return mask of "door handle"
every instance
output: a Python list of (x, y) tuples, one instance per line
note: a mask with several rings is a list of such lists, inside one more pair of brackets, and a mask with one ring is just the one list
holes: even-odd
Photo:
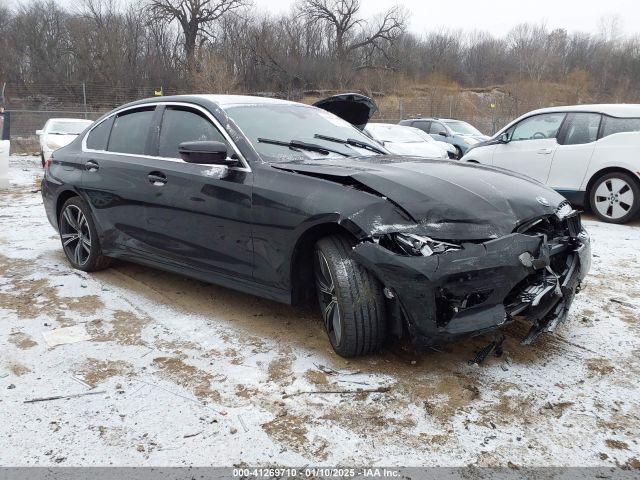
[(167, 179), (166, 175), (161, 172), (152, 172), (148, 174), (148, 179), (151, 184), (155, 186), (161, 186), (167, 183)]
[(536, 152), (539, 154), (547, 155), (553, 153), (553, 149), (547, 148), (542, 148), (544, 149), (540, 149)]
[(95, 172), (99, 170), (99, 165), (96, 161), (90, 160), (88, 160), (85, 165), (86, 170), (90, 172)]

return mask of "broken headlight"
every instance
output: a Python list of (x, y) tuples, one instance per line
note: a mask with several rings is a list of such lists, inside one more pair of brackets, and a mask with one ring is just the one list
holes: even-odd
[(560, 205), (555, 214), (558, 219), (562, 220), (575, 212), (571, 205), (567, 202), (564, 202), (564, 203)]
[(380, 245), (396, 253), (414, 256), (429, 256), (436, 254), (454, 250), (458, 250), (462, 248), (460, 245), (455, 244), (433, 239), (429, 237), (415, 234), (397, 233), (392, 233), (380, 237), (379, 242)]

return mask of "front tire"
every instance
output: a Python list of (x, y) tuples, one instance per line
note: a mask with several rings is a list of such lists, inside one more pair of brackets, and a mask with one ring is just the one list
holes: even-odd
[(353, 245), (345, 235), (332, 235), (320, 240), (316, 243), (314, 273), (319, 302), (326, 331), (334, 351), (344, 357), (352, 357), (373, 352), (379, 349), (386, 337), (386, 314), (382, 287), (376, 278), (367, 270), (352, 259), (349, 253)]
[(640, 187), (637, 180), (625, 173), (619, 172), (612, 172), (599, 177), (592, 186), (590, 192), (590, 203), (592, 211), (599, 219), (610, 223), (623, 224), (633, 219), (637, 214), (640, 209)]
[(88, 205), (79, 197), (72, 197), (65, 202), (60, 211), (58, 222), (60, 236), (64, 252), (68, 260), (74, 268), (88, 272), (96, 271), (109, 267), (112, 260), (102, 254), (97, 231)]

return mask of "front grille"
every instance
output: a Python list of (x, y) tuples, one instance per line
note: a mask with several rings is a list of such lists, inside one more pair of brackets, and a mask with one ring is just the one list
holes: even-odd
[(561, 219), (555, 214), (549, 215), (525, 222), (517, 227), (513, 232), (529, 235), (538, 235), (542, 234), (547, 236), (547, 239), (570, 236), (575, 239), (582, 230), (580, 213), (575, 211)]

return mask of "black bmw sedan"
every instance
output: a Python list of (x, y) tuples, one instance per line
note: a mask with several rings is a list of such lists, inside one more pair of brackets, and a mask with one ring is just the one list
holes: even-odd
[(114, 258), (140, 263), (291, 304), (317, 298), (331, 346), (343, 357), (373, 352), (389, 337), (409, 336), (423, 345), (496, 329), (517, 318), (530, 322), (532, 328), (522, 342), (529, 343), (542, 332), (551, 331), (566, 318), (573, 299), (590, 267), (590, 243), (577, 214), (558, 193), (527, 177), (491, 167), (422, 158), (394, 156), (361, 132), (376, 108), (369, 98), (356, 94), (342, 94), (310, 106), (287, 101), (244, 96), (198, 95), (154, 98), (127, 104), (104, 115), (69, 145), (56, 151), (46, 167), (42, 190), (47, 216), (60, 235), (63, 249), (72, 267), (89, 272), (108, 267)]

